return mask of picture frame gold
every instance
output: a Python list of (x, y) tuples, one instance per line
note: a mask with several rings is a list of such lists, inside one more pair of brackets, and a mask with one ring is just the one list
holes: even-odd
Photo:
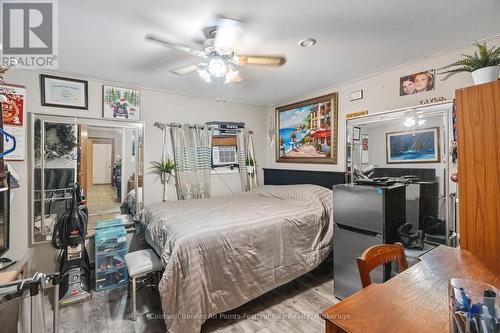
[(337, 164), (338, 148), (338, 93), (335, 92), (330, 94), (309, 99), (299, 102), (275, 108), (276, 128), (276, 162), (293, 163)]

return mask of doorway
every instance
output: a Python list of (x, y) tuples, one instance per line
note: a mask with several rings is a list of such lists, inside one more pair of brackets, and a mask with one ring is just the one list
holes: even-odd
[[(120, 191), (121, 193), (120, 161), (121, 133), (116, 133), (110, 129), (104, 132), (103, 128), (96, 128), (88, 126), (88, 137), (85, 152), (86, 160), (81, 163), (85, 164), (87, 187), (86, 191), (87, 205), (89, 212), (89, 226), (94, 226), (96, 221), (110, 219), (120, 213), (121, 198)], [(93, 136), (94, 135), (99, 135), (99, 137)]]
[(114, 162), (114, 143), (112, 139), (102, 139), (92, 139), (92, 184), (94, 185), (111, 184), (113, 176), (112, 173), (112, 169)]

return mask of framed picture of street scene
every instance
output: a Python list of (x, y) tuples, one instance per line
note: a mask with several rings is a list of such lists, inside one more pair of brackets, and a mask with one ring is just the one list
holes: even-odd
[(276, 108), (276, 162), (337, 164), (338, 114), (338, 93), (331, 94)]

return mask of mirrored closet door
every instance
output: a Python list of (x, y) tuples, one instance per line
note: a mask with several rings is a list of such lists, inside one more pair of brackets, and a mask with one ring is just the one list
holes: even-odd
[(126, 219), (138, 214), (142, 208), (143, 186), (143, 122), (135, 122), (53, 116), (33, 114), (31, 124), (31, 136), (34, 148), (31, 159), (32, 176), (31, 180), (32, 202), (31, 208), (32, 236), (32, 243), (50, 241), (57, 217), (68, 207), (71, 201), (73, 185), (77, 182), (81, 185), (89, 213), (88, 229), (94, 228), (96, 221), (113, 219), (119, 215)]
[[(456, 168), (450, 147), (453, 141), (453, 103), (441, 103), (433, 105), (376, 113), (347, 120), (347, 130), (346, 165), (348, 182), (360, 184), (389, 185), (393, 182), (406, 184), (406, 222), (413, 226), (413, 230), (427, 230), (425, 240), (432, 243), (453, 245), (456, 241), (457, 223), (457, 209), (455, 201), (457, 189), (456, 184), (449, 179)], [(430, 224), (436, 226), (433, 231), (428, 228)]]

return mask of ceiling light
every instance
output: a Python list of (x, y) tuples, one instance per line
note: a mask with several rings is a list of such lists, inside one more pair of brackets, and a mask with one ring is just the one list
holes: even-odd
[(418, 119), (417, 122), (418, 126), (423, 126), (425, 124), (426, 120), (424, 119)]
[(299, 42), (299, 45), (302, 47), (307, 48), (305, 47), (310, 47), (314, 46), (317, 42), (317, 40), (313, 38), (310, 38), (303, 40)]
[(222, 58), (217, 57), (210, 59), (208, 66), (208, 72), (213, 76), (217, 78), (223, 77), (226, 74), (227, 70), (227, 66), (223, 60)]
[(406, 119), (403, 124), (404, 124), (405, 127), (410, 127), (415, 126), (416, 122), (415, 119), (411, 118), (406, 118)]
[(205, 69), (198, 70), (198, 73), (200, 77), (208, 83), (210, 83), (212, 82), (210, 73), (208, 72), (207, 68), (203, 68)]

